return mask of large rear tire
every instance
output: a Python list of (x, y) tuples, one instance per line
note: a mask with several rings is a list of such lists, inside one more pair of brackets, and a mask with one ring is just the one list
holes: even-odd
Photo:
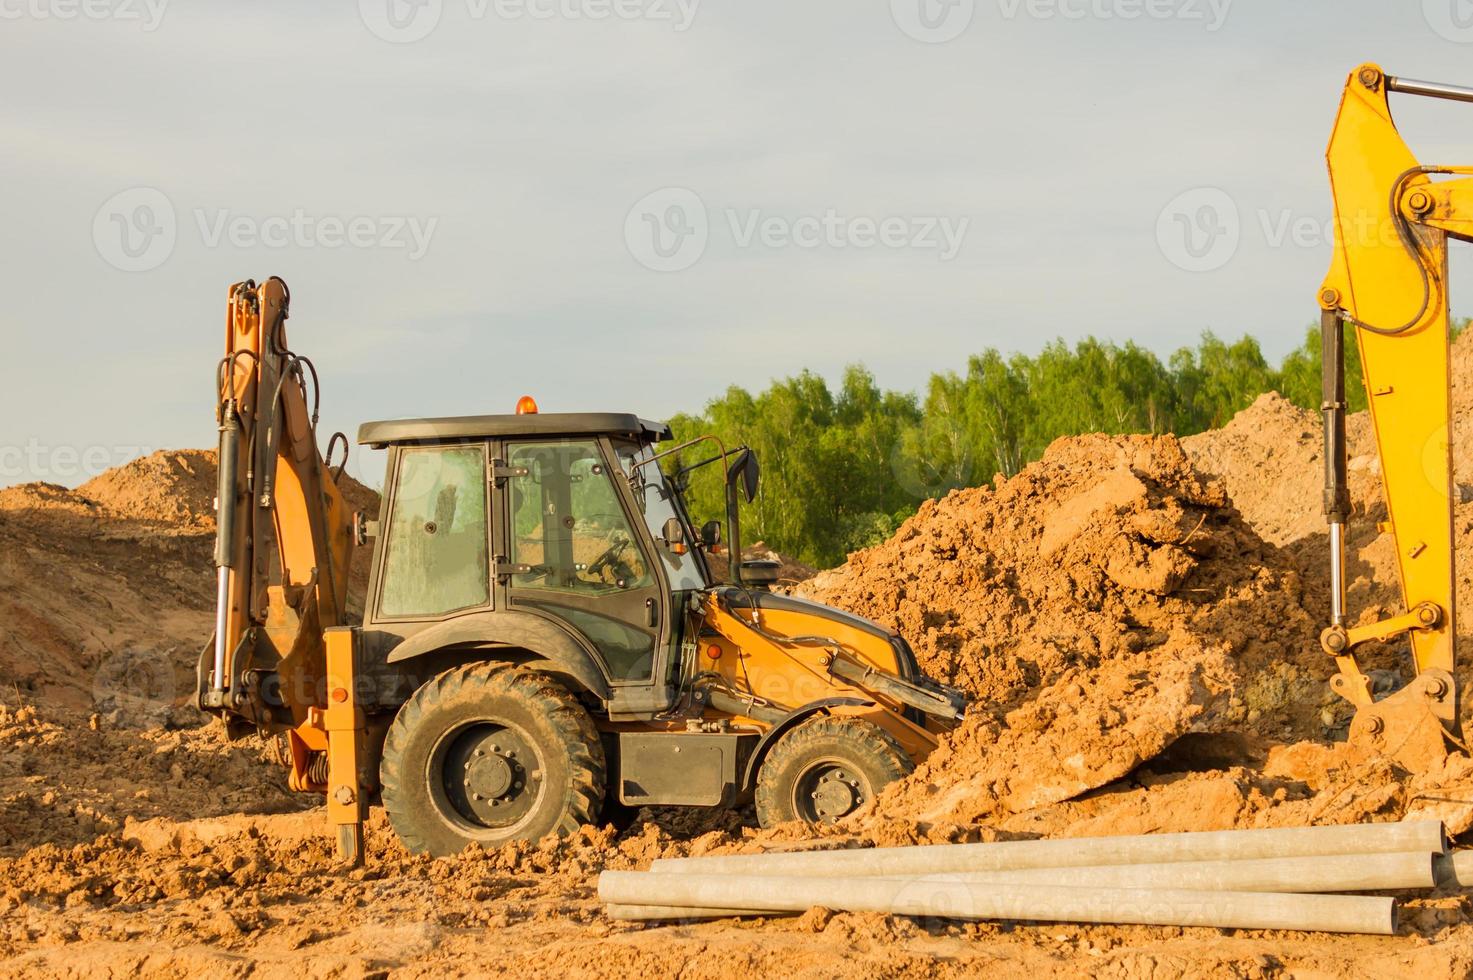
[(544, 674), (506, 664), (477, 664), (448, 670), (424, 684), (400, 709), (386, 737), (380, 770), (383, 802), (393, 828), (409, 850), (439, 856), (457, 853), (472, 843), (493, 847), (514, 839), (538, 840), (550, 833), (567, 834), (592, 821), (599, 809), (605, 786), (605, 760), (599, 736), (587, 712), (565, 688)]
[(894, 737), (877, 725), (861, 719), (818, 715), (781, 736), (761, 765), (756, 781), (755, 802), (759, 824), (764, 828), (795, 820), (811, 823), (832, 823), (854, 812), (877, 795), (887, 785), (912, 773), (914, 764)]

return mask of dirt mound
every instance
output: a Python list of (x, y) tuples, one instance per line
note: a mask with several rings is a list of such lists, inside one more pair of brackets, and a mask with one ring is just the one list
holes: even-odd
[[(1285, 545), (1326, 531), (1320, 504), (1324, 479), (1322, 423), (1319, 415), (1294, 405), (1276, 392), (1268, 392), (1235, 416), (1225, 427), (1182, 439), (1183, 448), (1199, 472), (1221, 479), (1230, 498), (1251, 527), (1269, 544)], [(1352, 497), (1360, 512), (1358, 519), (1365, 518), (1367, 510), (1378, 506), (1380, 489), (1369, 417), (1363, 412), (1348, 419), (1347, 436)]]
[[(136, 723), (162, 723), (192, 693), (197, 658), (212, 629), (215, 453), (207, 450), (163, 451), (106, 472), (75, 490), (40, 482), (0, 489), (0, 673), (7, 695), (49, 709), (123, 711)], [(361, 613), (372, 549), (357, 551), (349, 583), (349, 613)], [(378, 494), (344, 474), (339, 485), (351, 509), (377, 514)]]
[(107, 471), (80, 486), (77, 495), (95, 502), (109, 513), (125, 517), (174, 525), (213, 528), (216, 473), (216, 453), (208, 450), (182, 450), (178, 451), (159, 451)]
[(887, 811), (965, 823), (1062, 800), (1119, 778), (1195, 726), (1238, 723), (1276, 734), (1319, 732), (1318, 706), (1266, 698), (1250, 719), (1248, 702), (1229, 693), (1250, 687), (1244, 680), (1280, 662), (1297, 666), (1318, 635), (1296, 573), (1241, 520), (1220, 485), (1201, 481), (1174, 437), (1084, 437), (1056, 440), (1040, 461), (995, 487), (964, 490), (926, 504), (889, 542), (856, 555), (840, 570), (819, 575), (799, 592), (891, 626), (910, 640), (926, 673), (964, 688), (976, 705), (965, 723), (914, 776), (882, 802)]

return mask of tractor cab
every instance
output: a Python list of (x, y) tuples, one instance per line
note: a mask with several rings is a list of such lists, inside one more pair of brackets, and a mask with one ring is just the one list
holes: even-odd
[(529, 414), (371, 423), (361, 427), (360, 442), (389, 450), (388, 475), (364, 626), (368, 658), (400, 663), (452, 636), (508, 645), (555, 636), (559, 670), (601, 697), (612, 716), (647, 716), (670, 707), (676, 694), (676, 652), (688, 639), (685, 626), (692, 599), (713, 584), (705, 555), (720, 546), (720, 524), (707, 527), (700, 542), (678, 492), (655, 459), (657, 442), (670, 439), (670, 428), (627, 414)]

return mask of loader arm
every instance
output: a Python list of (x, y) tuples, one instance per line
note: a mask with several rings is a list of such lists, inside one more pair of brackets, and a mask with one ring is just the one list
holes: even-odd
[[(217, 372), (219, 443), (216, 550), (217, 617), (215, 634), (201, 658), (199, 706), (222, 717), (232, 735), (285, 733), (293, 789), (326, 791), (330, 766), (345, 774), (355, 771), (361, 715), (355, 710), (351, 631), (342, 630), (350, 561), (354, 542), (352, 518), (317, 442), (316, 372), (310, 361), (289, 350), (285, 328), (291, 297), (284, 281), (274, 277), (262, 283), (240, 282), (229, 289), (225, 353)], [(339, 823), (355, 823), (361, 815), (355, 778), (350, 810)]]
[[(1453, 668), (1456, 628), (1449, 355), (1448, 239), (1473, 240), (1473, 167), (1422, 166), (1399, 135), (1387, 101), (1391, 92), (1473, 102), (1473, 90), (1388, 77), (1376, 64), (1358, 67), (1348, 79), (1327, 155), (1335, 212), (1336, 237), (1332, 267), (1321, 289), (1326, 474), (1324, 506), (1331, 534), (1331, 625), (1322, 635), (1322, 647), (1338, 660), (1332, 687), (1358, 707), (1350, 738), (1422, 768), (1446, 753), (1446, 735), (1457, 736), (1457, 691)], [(1377, 622), (1352, 626), (1346, 607), (1345, 526), (1351, 513), (1346, 478), (1345, 407), (1342, 340), (1344, 323), (1354, 327), (1379, 454), (1389, 526), (1396, 548), (1404, 612)], [(1359, 643), (1408, 636), (1416, 677), (1407, 687), (1377, 702), (1354, 654)]]

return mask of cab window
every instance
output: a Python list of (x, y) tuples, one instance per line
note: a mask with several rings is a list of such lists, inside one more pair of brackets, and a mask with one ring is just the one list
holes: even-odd
[(530, 566), (530, 571), (513, 576), (513, 585), (520, 589), (538, 589), (591, 595), (618, 593), (648, 588), (654, 581), (620, 501), (610, 474), (595, 441), (571, 441), (521, 444), (510, 447), (509, 465), (527, 469), (527, 475), (511, 480), (512, 563)]
[(490, 602), (489, 585), (485, 450), (479, 446), (407, 448), (400, 451), (397, 479), (388, 529), (378, 612), (385, 617), (437, 616), (461, 609), (484, 606)]

